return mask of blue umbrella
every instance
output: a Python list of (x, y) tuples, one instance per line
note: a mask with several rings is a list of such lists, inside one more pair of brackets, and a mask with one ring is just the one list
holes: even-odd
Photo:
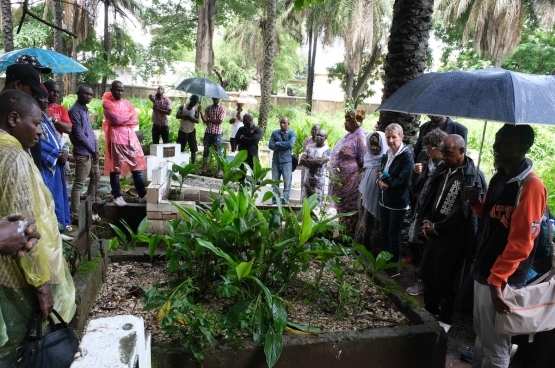
[(57, 52), (33, 47), (34, 48), (28, 48), (11, 51), (0, 56), (0, 71), (5, 71), (8, 66), (14, 63), (15, 60), (21, 55), (28, 55), (35, 56), (42, 65), (43, 66), (51, 68), (53, 73), (61, 74), (85, 72), (89, 70), (76, 61), (64, 55)]
[(208, 79), (200, 77), (195, 77), (193, 78), (189, 78), (182, 81), (175, 87), (175, 89), (194, 94), (202, 95), (203, 96), (222, 99), (228, 99), (229, 97), (223, 88), (218, 84)]
[(443, 73), (435, 72), (424, 74), (408, 82), (391, 95), (386, 101), (381, 104), (378, 110), (399, 112), (413, 114), (438, 115), (486, 120), (483, 133), (478, 162), (479, 167), (485, 134), (488, 121), (495, 121), (513, 124), (532, 124), (555, 125), (555, 76), (534, 75), (515, 72), (497, 68), (490, 68), (481, 70), (467, 71), (455, 71)]

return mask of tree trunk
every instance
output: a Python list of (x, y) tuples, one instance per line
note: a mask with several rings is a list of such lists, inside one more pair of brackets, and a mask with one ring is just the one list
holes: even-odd
[[(72, 73), (71, 76), (70, 89), (70, 93), (77, 93), (78, 80), (77, 73)], [(78, 40), (74, 38), (72, 38), (72, 44), (71, 57), (73, 60), (77, 60), (77, 50)]]
[[(391, 28), (385, 65), (384, 84), (382, 102), (386, 100), (398, 89), (407, 82), (422, 74), (426, 68), (428, 42), (433, 10), (434, 0), (395, 0)], [(406, 114), (380, 111), (379, 127), (383, 131), (390, 123), (399, 123), (403, 128), (405, 137), (404, 142), (412, 146), (416, 142), (420, 120), (418, 115)]]
[[(52, 3), (54, 19), (54, 24), (59, 27), (63, 28), (63, 20), (62, 7), (61, 0), (53, 0)], [(54, 50), (59, 53), (64, 54), (64, 45), (61, 31), (54, 29)], [(64, 91), (64, 83), (62, 74), (54, 74), (54, 80), (58, 85), (60, 89), (60, 94), (58, 102), (62, 102)]]
[(13, 30), (13, 24), (12, 15), (11, 4), (10, 0), (1, 0), (2, 22), (2, 30), (3, 44), (5, 52), (14, 51)]
[(354, 107), (355, 102), (353, 98), (354, 75), (354, 72), (349, 70), (346, 65), (345, 70), (346, 68), (346, 86), (345, 97), (345, 101), (347, 105), (353, 105)]
[(213, 70), (214, 64), (213, 39), (215, 25), (216, 3), (217, 0), (205, 0), (202, 5), (198, 7), (198, 20), (196, 46), (196, 53), (195, 66), (197, 70), (202, 72), (206, 76), (211, 75)]
[[(103, 0), (104, 4), (104, 38), (103, 42), (104, 50), (103, 58), (107, 65), (108, 63), (110, 48), (110, 43), (109, 26), (108, 22), (109, 18), (109, 10), (110, 0)], [(106, 89), (107, 80), (107, 76), (105, 75), (101, 79), (100, 99), (104, 93)]]
[(353, 36), (351, 31), (348, 31), (343, 37), (345, 52), (344, 64), (346, 76), (345, 95), (345, 103), (349, 106), (353, 106), (355, 102), (353, 98), (354, 77), (358, 72), (355, 67), (355, 58), (360, 58), (361, 50), (354, 49), (353, 40), (352, 38)]
[(317, 48), (318, 32), (314, 32), (314, 27), (311, 25), (309, 29), (308, 38), (308, 69), (307, 80), (306, 111), (309, 115), (312, 111), (312, 105), (314, 85), (315, 67), (316, 52)]
[(262, 34), (264, 46), (263, 74), (261, 84), (261, 100), (258, 123), (259, 127), (265, 132), (269, 115), (271, 104), (271, 95), (273, 79), (273, 69), (275, 58), (275, 51), (276, 35), (275, 28), (277, 8), (276, 0), (265, 0), (266, 10), (266, 19), (261, 22)]
[(372, 51), (372, 54), (369, 60), (362, 70), (362, 75), (357, 79), (357, 83), (353, 86), (352, 93), (352, 98), (354, 102), (354, 107), (356, 108), (359, 102), (358, 99), (366, 84), (370, 75), (374, 69), (379, 58), (382, 54), (382, 49), (379, 43), (377, 43)]
[(49, 6), (51, 5), (51, 1), (53, 0), (46, 0), (44, 4), (43, 13), (42, 19), (46, 21), (47, 19)]

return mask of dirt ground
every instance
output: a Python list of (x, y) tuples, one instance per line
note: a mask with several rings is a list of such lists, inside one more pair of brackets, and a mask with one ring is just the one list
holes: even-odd
[[(472, 316), (465, 313), (457, 313), (454, 317), (454, 322), (448, 333), (448, 345), (446, 359), (446, 367), (461, 368), (466, 368), (471, 367), (471, 364), (460, 359), (460, 351), (472, 348), (475, 340), (475, 335), (472, 324)], [(395, 278), (398, 283), (405, 288), (415, 284), (416, 278), (413, 267), (402, 269), (401, 275)], [(424, 307), (424, 302), (423, 295), (419, 295), (414, 297), (422, 308)]]

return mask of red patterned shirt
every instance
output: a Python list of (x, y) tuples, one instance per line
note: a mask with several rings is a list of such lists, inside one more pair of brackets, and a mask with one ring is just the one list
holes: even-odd
[[(168, 115), (154, 109), (152, 115), (152, 120), (153, 124), (161, 126), (168, 126)], [(152, 102), (158, 108), (165, 110), (170, 110), (170, 114), (172, 105), (170, 100), (165, 97), (161, 97), (160, 99), (154, 98)]]
[[(205, 110), (205, 116), (207, 120), (219, 120), (223, 122), (226, 115), (226, 110), (224, 106), (220, 104), (216, 105), (212, 105), (208, 106)], [(217, 124), (207, 123), (205, 133), (210, 134), (222, 134), (223, 130), (222, 124)]]

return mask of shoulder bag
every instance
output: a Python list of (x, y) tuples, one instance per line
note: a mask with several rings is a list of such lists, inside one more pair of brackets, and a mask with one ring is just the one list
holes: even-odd
[[(555, 329), (555, 247), (550, 226), (548, 226), (548, 236), (551, 247), (550, 251), (552, 263), (551, 269), (545, 274), (530, 284), (523, 288), (519, 289), (513, 289), (507, 284), (503, 291), (503, 297), (505, 301), (511, 308), (511, 313), (507, 315), (496, 313), (495, 329), (499, 333), (513, 335), (529, 335), (529, 342), (533, 341), (534, 334), (540, 332)], [(524, 184), (531, 176), (521, 182), (515, 206), (518, 205), (520, 193)], [(546, 212), (549, 217), (549, 209), (547, 206)]]
[[(57, 311), (53, 310), (47, 320), (50, 327), (50, 332), (43, 336), (42, 323), (41, 319), (42, 313), (40, 310), (35, 310), (32, 315), (28, 325), (27, 333), (21, 345), (18, 349), (13, 367), (22, 368), (69, 368), (74, 360), (74, 356), (79, 346), (79, 342), (73, 330), (62, 318)], [(52, 316), (52, 314), (60, 321), (56, 324)]]

